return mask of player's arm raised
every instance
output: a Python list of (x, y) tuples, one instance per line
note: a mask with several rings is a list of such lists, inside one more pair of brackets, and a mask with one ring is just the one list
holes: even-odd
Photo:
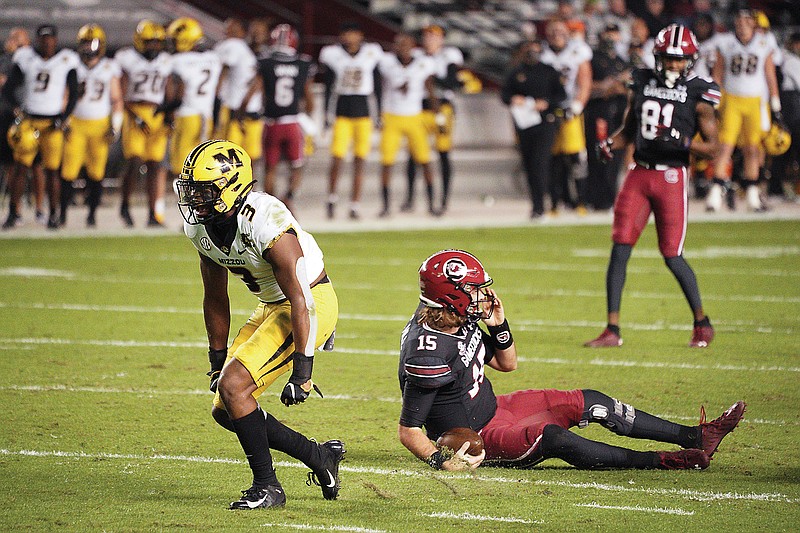
[(493, 303), (488, 303), (484, 305), (484, 311), (488, 312), (490, 307), (492, 307), (491, 316), (483, 320), (487, 327), (491, 341), (494, 347), (494, 357), (489, 361), (488, 365), (494, 369), (503, 372), (510, 372), (516, 370), (518, 361), (516, 347), (515, 343), (511, 334), (509, 326), (504, 314), (504, 307), (501, 301), (493, 289), (485, 289), (486, 294), (493, 299)]
[(230, 305), (227, 287), (228, 273), (226, 268), (217, 264), (211, 259), (204, 255), (200, 254), (200, 267), (204, 290), (203, 307), (204, 318), (209, 344), (209, 360), (211, 369), (208, 374), (211, 380), (210, 389), (215, 393), (218, 379), (227, 355), (227, 343), (230, 325)]

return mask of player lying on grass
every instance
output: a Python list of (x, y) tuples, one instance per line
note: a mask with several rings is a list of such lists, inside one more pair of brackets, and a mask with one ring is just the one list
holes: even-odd
[[(496, 396), (485, 373), (486, 365), (503, 373), (517, 369), (517, 353), (501, 301), (493, 289), (487, 287), (493, 282), (477, 258), (462, 250), (445, 250), (432, 255), (420, 267), (421, 304), (402, 333), (399, 377), (403, 403), (399, 426), (399, 440), (413, 454), (436, 469), (454, 470), (473, 469), (482, 463), (526, 469), (548, 458), (559, 458), (579, 468), (705, 469), (723, 438), (735, 428), (744, 415), (745, 402), (737, 402), (717, 419), (694, 426), (679, 425), (641, 411), (595, 390), (525, 390)], [(588, 440), (568, 430), (573, 426), (584, 427), (592, 422), (601, 424), (618, 435), (675, 444), (684, 448), (676, 451), (641, 452)], [(450, 456), (431, 442), (449, 429), (468, 426), (481, 434), (485, 449), (478, 457), (466, 454), (466, 446)], [(488, 333), (479, 328), (478, 322), (484, 322)]]

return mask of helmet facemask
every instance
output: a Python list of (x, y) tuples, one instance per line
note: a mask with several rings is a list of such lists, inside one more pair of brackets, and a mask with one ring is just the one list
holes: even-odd
[[(655, 72), (660, 78), (669, 88), (673, 88), (681, 79), (686, 77), (694, 64), (694, 60), (692, 57), (668, 55), (666, 54), (655, 54)], [(667, 69), (665, 61), (669, 59), (682, 60), (686, 60), (686, 66), (680, 70), (671, 70)]]
[(495, 305), (495, 298), (486, 289), (491, 283), (491, 281), (483, 285), (474, 285), (470, 284), (465, 286), (462, 290), (470, 295), (472, 299), (472, 303), (467, 307), (467, 320), (471, 322), (475, 322), (488, 319), (492, 316)]

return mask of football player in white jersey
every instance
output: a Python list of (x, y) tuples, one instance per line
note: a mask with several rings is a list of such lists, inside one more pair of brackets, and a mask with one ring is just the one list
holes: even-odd
[(219, 56), (212, 50), (201, 51), (199, 48), (204, 36), (202, 28), (197, 20), (187, 17), (181, 17), (172, 22), (167, 29), (167, 37), (172, 42), (175, 52), (172, 58), (172, 70), (167, 91), (168, 96), (164, 106), (165, 113), (174, 113), (174, 125), (169, 150), (170, 181), (174, 180), (181, 171), (184, 159), (194, 146), (209, 138), (211, 133), (214, 101), (222, 66)]
[(233, 113), (239, 109), (250, 83), (255, 77), (258, 60), (244, 38), (247, 34), (245, 23), (240, 19), (231, 18), (227, 21), (225, 32), (226, 38), (215, 45), (214, 50), (219, 56), (223, 65), (218, 91), (221, 102), (221, 106), (215, 130), (215, 138), (227, 139), (244, 147), (251, 159), (256, 160), (260, 158), (262, 153), (262, 137), (264, 124), (260, 118), (262, 97), (258, 93), (248, 103), (245, 115), (239, 120), (233, 120)]
[[(554, 19), (549, 21), (546, 28), (547, 48), (542, 51), (541, 62), (551, 66), (561, 73), (562, 79), (567, 98), (559, 104), (564, 116), (552, 148), (553, 160), (553, 170), (550, 177), (551, 215), (557, 215), (559, 202), (565, 200), (574, 206), (579, 214), (586, 215), (586, 179), (588, 175), (588, 164), (584, 129), (583, 112), (591, 92), (592, 82), (591, 60), (593, 56), (591, 48), (583, 41), (569, 39), (569, 32), (565, 21)], [(569, 191), (574, 186), (575, 192)]]
[(351, 195), (350, 218), (358, 220), (364, 162), (371, 149), (372, 122), (369, 106), (369, 96), (375, 92), (380, 114), (380, 83), (376, 83), (376, 67), (384, 52), (379, 44), (363, 42), (365, 34), (356, 23), (342, 24), (339, 44), (325, 46), (320, 52), (319, 61), (325, 81), (325, 103), (326, 117), (331, 99), (331, 93), (335, 95), (335, 118), (330, 150), (332, 158), (329, 174), (327, 213), (329, 218), (333, 218), (335, 206), (338, 201), (337, 185), (341, 164), (352, 143), (353, 157), (353, 183)]
[(128, 167), (123, 179), (120, 215), (125, 225), (131, 228), (134, 224), (129, 209), (129, 201), (143, 163), (146, 165), (146, 185), (149, 214), (148, 225), (159, 226), (163, 219), (163, 194), (165, 175), (160, 166), (165, 156), (170, 128), (165, 122), (165, 115), (163, 107), (166, 82), (172, 70), (170, 54), (164, 52), (165, 34), (164, 26), (149, 20), (142, 20), (137, 26), (133, 37), (134, 46), (120, 49), (114, 57), (122, 69), (121, 82), (126, 113), (124, 118), (122, 136), (123, 154), (128, 162)]
[[(304, 463), (312, 470), (312, 479), (320, 486), (325, 499), (336, 499), (339, 489), (338, 466), (346, 450), (340, 440), (332, 440), (318, 444), (286, 426), (260, 407), (257, 398), (283, 374), (291, 370), (291, 375), (280, 396), (281, 402), (289, 406), (305, 401), (313, 389), (320, 391), (311, 380), (315, 349), (323, 346), (332, 350), (332, 338), (338, 317), (338, 303), (335, 291), (326, 274), (322, 253), (313, 236), (305, 231), (282, 202), (267, 193), (254, 192), (251, 160), (244, 149), (230, 141), (212, 140), (200, 144), (187, 155), (180, 178), (175, 182), (179, 207), (185, 219), (184, 231), (200, 254), (200, 270), (204, 288), (203, 309), (209, 345), (211, 388), (215, 393), (211, 416), (223, 427), (236, 433), (253, 473), (252, 486), (230, 505), (231, 509), (282, 507), (287, 499), (273, 469), (270, 449), (279, 450)], [(229, 345), (228, 341), (231, 317), (228, 290), (228, 271), (240, 278), (259, 301), (257, 308)]]
[(434, 91), (434, 76), (437, 71), (436, 63), (430, 56), (413, 54), (415, 42), (411, 35), (401, 33), (396, 36), (394, 42), (394, 52), (385, 52), (379, 64), (379, 68), (382, 80), (383, 113), (382, 117), (383, 127), (381, 139), (382, 173), (381, 171), (383, 208), (379, 216), (384, 217), (390, 215), (390, 184), (391, 174), (403, 137), (407, 139), (408, 149), (415, 163), (422, 166), (426, 183), (429, 213), (439, 217), (440, 211), (434, 206), (433, 173), (430, 162), (430, 147), (422, 113), (422, 101), (427, 96), (431, 100), (431, 109), (438, 110), (439, 103)]
[[(781, 109), (774, 59), (774, 47), (764, 35), (755, 32), (756, 22), (751, 10), (739, 10), (734, 20), (735, 30), (732, 34), (722, 34), (717, 37), (717, 60), (712, 72), (714, 79), (723, 89), (723, 97), (720, 109), (720, 152), (715, 164), (715, 178), (707, 198), (707, 210), (716, 211), (721, 208), (723, 194), (730, 185), (730, 163), (734, 148), (739, 144), (744, 158), (743, 176), (747, 183), (746, 196), (749, 208), (756, 212), (764, 211), (765, 207), (761, 200), (757, 184), (761, 159), (761, 140), (763, 131), (769, 129), (770, 117), (767, 104), (773, 113), (779, 113)], [(769, 93), (768, 101), (763, 97)]]
[[(429, 98), (423, 99), (423, 119), (427, 132), (433, 139), (434, 147), (439, 155), (442, 186), (442, 196), (439, 212), (443, 214), (447, 210), (452, 173), (450, 154), (453, 143), (453, 132), (455, 117), (454, 105), (455, 91), (463, 87), (459, 71), (464, 63), (463, 54), (457, 47), (444, 45), (445, 31), (443, 27), (438, 25), (429, 25), (422, 30), (422, 48), (414, 51), (432, 58), (436, 65), (435, 85), (439, 106), (435, 111)], [(408, 212), (413, 209), (416, 168), (413, 157), (410, 157), (407, 168), (408, 187), (406, 201), (400, 209)]]
[(89, 227), (96, 226), (96, 210), (100, 203), (110, 143), (120, 136), (123, 119), (123, 105), (120, 81), (121, 70), (114, 60), (105, 57), (106, 45), (106, 34), (98, 24), (87, 24), (78, 31), (78, 50), (81, 60), (77, 70), (79, 83), (82, 89), (80, 98), (70, 120), (70, 127), (66, 135), (62, 167), (63, 187), (69, 192), (61, 207), (62, 225), (66, 220), (66, 215), (72, 193), (72, 186), (85, 164), (88, 179), (86, 186), (89, 211), (86, 221)]
[[(41, 163), (44, 168), (49, 204), (48, 228), (55, 229), (59, 227), (58, 209), (61, 203), (61, 179), (59, 173), (62, 157), (64, 134), (68, 119), (78, 100), (77, 66), (79, 62), (78, 54), (68, 48), (57, 52), (57, 29), (51, 25), (42, 25), (37, 30), (36, 46), (20, 48), (13, 55), (14, 67), (2, 91), (2, 97), (15, 107), (20, 106), (23, 117), (17, 128), (18, 139), (14, 139), (14, 132), (9, 132), (16, 165), (9, 181), (10, 199), (10, 211), (3, 228), (13, 228), (19, 221), (19, 202), (24, 191), (25, 175), (33, 166), (38, 153), (41, 158)], [(22, 102), (17, 102), (17, 87), (22, 87)]]

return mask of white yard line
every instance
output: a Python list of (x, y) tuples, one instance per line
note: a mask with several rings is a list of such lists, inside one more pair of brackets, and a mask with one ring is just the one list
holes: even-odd
[(434, 518), (455, 519), (460, 520), (481, 521), (515, 523), (530, 524), (542, 524), (545, 522), (541, 520), (532, 520), (513, 517), (478, 515), (468, 512), (459, 513), (445, 512), (438, 512), (434, 513), (419, 513), (423, 516)]
[(650, 513), (655, 513), (675, 515), (686, 516), (692, 516), (696, 513), (693, 511), (687, 511), (682, 509), (666, 508), (658, 507), (654, 508), (650, 507), (632, 506), (615, 506), (603, 505), (594, 502), (587, 504), (573, 504), (574, 506), (588, 508), (613, 510), (630, 511)]
[[(800, 502), (800, 498), (793, 498), (781, 493), (749, 493), (700, 491), (685, 489), (667, 489), (624, 486), (591, 482), (585, 483), (578, 483), (562, 481), (538, 480), (533, 481), (512, 477), (477, 475), (468, 475), (456, 473), (437, 473), (438, 476), (444, 476), (452, 480), (460, 479), (513, 484), (533, 484), (539, 486), (554, 486), (575, 489), (585, 489), (609, 492), (640, 493), (652, 495), (673, 496), (698, 501), (723, 501), (730, 500), (796, 504)], [(199, 463), (236, 464), (247, 464), (244, 460), (237, 459), (157, 454), (150, 455), (53, 451), (17, 450), (0, 449), (0, 455), (30, 457), (54, 457), (84, 459), (156, 460)], [(339, 471), (387, 476), (399, 476), (417, 478), (428, 478), (432, 476), (431, 472), (377, 467), (357, 467), (342, 465)], [(307, 469), (306, 464), (290, 461), (276, 461), (274, 465), (282, 467)]]
[(387, 530), (365, 528), (354, 526), (343, 526), (339, 525), (331, 526), (322, 526), (306, 524), (278, 523), (265, 523), (260, 525), (263, 527), (271, 527), (310, 531), (333, 531), (342, 532), (365, 533), (387, 533)]

